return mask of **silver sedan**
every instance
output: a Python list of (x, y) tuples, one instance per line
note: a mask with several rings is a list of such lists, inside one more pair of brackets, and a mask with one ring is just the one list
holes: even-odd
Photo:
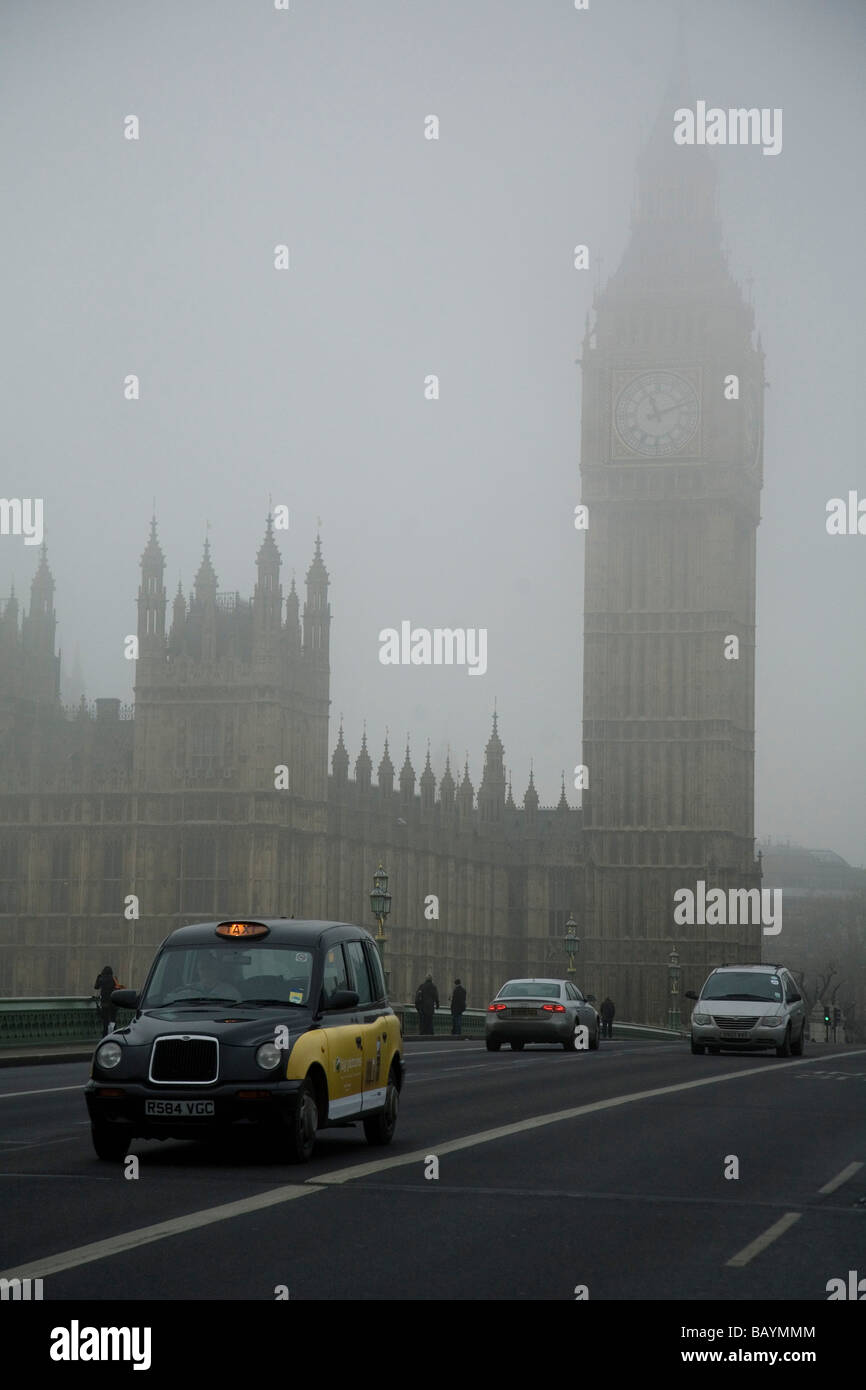
[(486, 1046), (488, 1051), (498, 1051), (503, 1042), (508, 1042), (513, 1050), (520, 1050), (528, 1043), (558, 1043), (568, 1051), (599, 1048), (600, 1018), (594, 1007), (569, 980), (528, 978), (507, 981), (488, 1007), (486, 1019)]

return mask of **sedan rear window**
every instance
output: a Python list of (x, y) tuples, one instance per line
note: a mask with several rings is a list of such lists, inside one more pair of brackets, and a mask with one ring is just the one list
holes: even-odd
[(561, 987), (557, 982), (517, 981), (510, 981), (502, 988), (496, 998), (522, 997), (556, 999), (560, 999)]

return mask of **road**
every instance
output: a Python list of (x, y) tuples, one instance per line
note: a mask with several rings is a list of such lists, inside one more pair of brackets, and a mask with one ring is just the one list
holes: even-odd
[(407, 1044), (409, 1069), (395, 1142), (384, 1150), (366, 1146), (360, 1128), (323, 1133), (310, 1165), (291, 1168), (254, 1149), (217, 1151), (182, 1143), (133, 1143), (140, 1174), (132, 1179), (93, 1156), (82, 1089), (89, 1067), (81, 1064), (8, 1068), (0, 1072), (0, 1191), (5, 1218), (0, 1236), (0, 1274), (43, 1279), (44, 1300), (250, 1299), (337, 1300), (779, 1300), (827, 1301), (827, 1281), (866, 1269), (866, 1048), (813, 1045), (802, 1060), (763, 1055), (693, 1057), (685, 1043), (612, 1041), (590, 1054), (536, 1047), (490, 1054), (475, 1041)]

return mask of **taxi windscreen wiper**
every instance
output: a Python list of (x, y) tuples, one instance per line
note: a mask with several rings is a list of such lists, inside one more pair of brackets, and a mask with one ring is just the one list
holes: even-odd
[(284, 999), (255, 997), (257, 998), (239, 1000), (240, 1004), (247, 1006), (259, 1004), (268, 1005), (276, 1005), (288, 1007), (307, 1007), (299, 1001), (291, 1001)]
[(240, 1001), (233, 998), (210, 996), (199, 997), (195, 996), (183, 996), (173, 999), (160, 1004), (147, 1003), (146, 1007), (153, 1008), (161, 1008), (172, 1007), (177, 1004), (212, 1004), (216, 1005), (231, 1004), (236, 1004)]

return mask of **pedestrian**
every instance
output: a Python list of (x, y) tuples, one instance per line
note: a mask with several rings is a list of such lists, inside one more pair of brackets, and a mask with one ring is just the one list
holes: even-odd
[(429, 972), (419, 988), (416, 999), (420, 1000), (420, 1013), (421, 1017), (420, 1030), (422, 1034), (432, 1035), (434, 1031), (433, 1021), (435, 1009), (439, 1007), (439, 999), (438, 990)]
[(601, 1004), (601, 1014), (603, 1029), (602, 1036), (608, 1038), (612, 1038), (612, 1031), (613, 1021), (615, 1014), (615, 1007), (613, 1002), (608, 995)]
[(112, 991), (121, 987), (110, 966), (106, 964), (94, 982), (94, 991), (98, 996), (98, 1007), (104, 1031), (108, 1033), (114, 1030), (117, 1014), (117, 1006), (111, 1003)]
[(466, 1007), (466, 991), (458, 977), (454, 983), (450, 1004), (452, 1019), (452, 1036), (462, 1036), (462, 1015)]
[(423, 1032), (423, 1020), (422, 997), (422, 987), (420, 984), (416, 990), (414, 1003), (418, 1016), (418, 1030), (419, 1034)]

